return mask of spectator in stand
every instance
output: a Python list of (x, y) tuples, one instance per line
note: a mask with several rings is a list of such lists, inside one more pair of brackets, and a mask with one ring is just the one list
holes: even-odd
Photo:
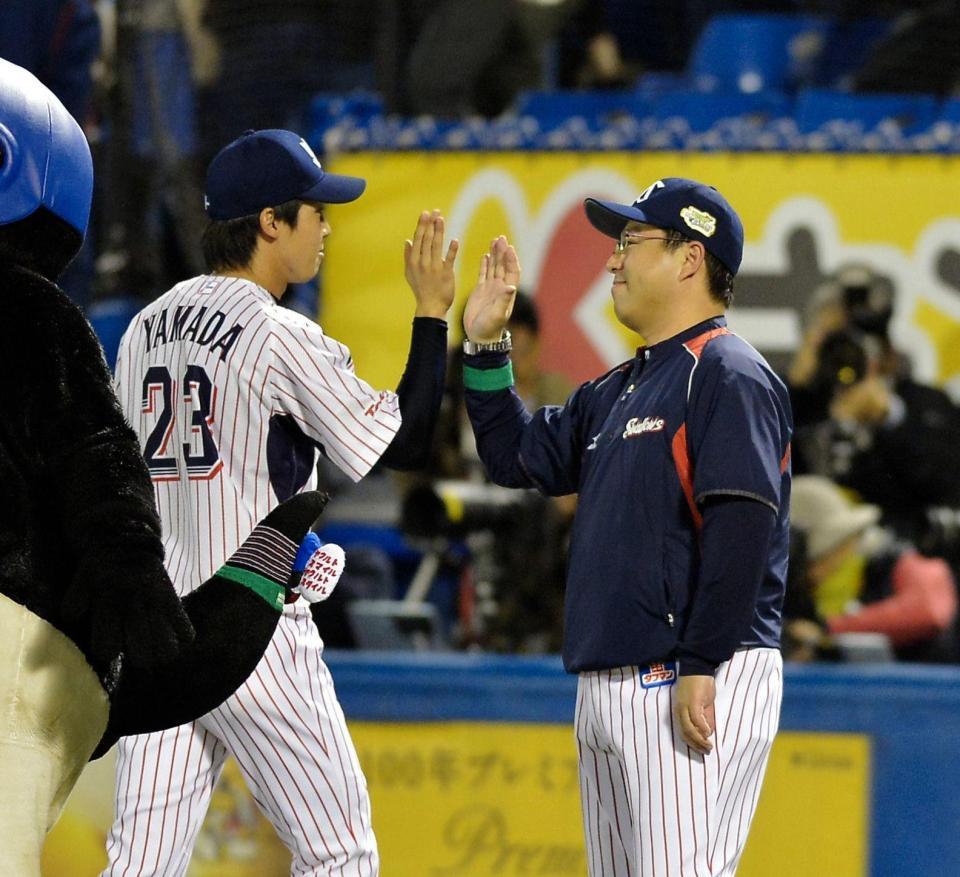
[[(105, 222), (104, 258), (99, 261), (98, 291), (99, 297), (134, 297), (147, 304), (184, 275), (203, 273), (204, 267), (199, 241), (205, 224), (196, 107), (196, 69), (193, 51), (201, 47), (201, 33), (196, 29), (197, 0), (117, 0), (115, 68), (115, 86), (112, 92), (112, 132), (107, 148), (111, 157), (105, 169), (112, 207)], [(107, 348), (111, 359), (116, 348)]]
[[(945, 560), (921, 556), (910, 544), (896, 541), (876, 527), (881, 511), (874, 505), (851, 503), (837, 485), (824, 477), (806, 475), (794, 477), (790, 526), (805, 542), (805, 563), (802, 558), (784, 609), (787, 659), (810, 659), (823, 644), (825, 635), (853, 632), (881, 633), (888, 638), (898, 659), (942, 663), (958, 660), (956, 631), (957, 595), (955, 580)], [(792, 551), (791, 565), (799, 560)]]
[(685, 69), (691, 49), (710, 16), (720, 13), (745, 12), (798, 12), (805, 4), (799, 0), (686, 0), (678, 5), (652, 0), (583, 0), (561, 35), (559, 43), (558, 74), (559, 86), (566, 88), (628, 88), (641, 73), (648, 71), (679, 73)]
[(304, 116), (311, 97), (318, 92), (347, 92), (358, 88), (373, 89), (375, 85), (374, 47), (378, 24), (376, 0), (193, 0), (202, 7), (201, 22), (214, 38), (219, 54), (218, 73), (210, 81), (206, 110), (205, 152), (213, 153), (221, 144), (241, 135), (245, 129), (286, 128), (305, 131)]
[[(476, 114), (492, 117), (502, 113), (521, 89), (539, 87), (543, 78), (536, 34), (524, 25), (521, 0), (416, 0), (400, 3), (394, 0), (378, 0), (378, 80), (388, 111), (410, 115), (426, 114), (453, 119)], [(570, 3), (559, 0), (559, 8)]]
[(685, 65), (691, 45), (703, 21), (694, 22), (688, 15), (677, 15), (676, 7), (650, 0), (603, 0), (603, 2), (583, 2), (561, 35), (559, 44), (558, 75), (559, 85), (564, 88), (628, 88), (642, 71), (649, 70), (680, 72)]
[[(956, 0), (908, 0), (903, 2), (881, 4), (881, 8), (896, 14), (888, 34), (873, 46), (863, 64), (853, 77), (853, 90), (865, 92), (922, 92), (944, 97), (955, 95), (960, 87), (960, 57), (956, 51), (960, 41), (960, 17)], [(874, 14), (883, 14), (878, 10), (873, 10)]]
[(72, 116), (83, 126), (88, 120), (92, 107), (93, 82), (91, 68), (100, 53), (100, 23), (90, 0), (4, 0), (0, 17), (0, 57), (27, 69), (40, 79), (60, 100)]

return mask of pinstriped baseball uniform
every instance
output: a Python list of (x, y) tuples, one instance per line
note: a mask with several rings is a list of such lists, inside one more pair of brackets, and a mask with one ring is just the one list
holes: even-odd
[[(176, 286), (137, 316), (122, 339), (117, 365), (117, 390), (126, 415), (140, 436), (163, 523), (167, 567), (180, 594), (188, 593), (214, 572), (267, 512), (286, 498), (314, 484), (317, 448), (356, 482), (367, 473), (388, 446), (401, 423), (395, 393), (376, 391), (356, 376), (349, 351), (305, 317), (282, 308), (266, 290), (247, 280), (203, 275)], [(304, 601), (288, 605), (270, 645), (251, 678), (225, 704), (195, 722), (164, 732), (123, 739), (119, 745), (115, 822), (108, 841), (109, 877), (183, 874), (226, 754), (234, 755), (256, 801), (293, 855), (293, 875), (375, 875), (379, 870), (366, 786), (329, 674), (321, 658), (323, 646)]]
[(584, 673), (579, 676), (575, 727), (580, 769), (581, 799), (591, 875), (630, 875), (634, 877), (731, 877), (735, 874), (759, 796), (767, 760), (778, 725), (782, 691), (782, 661), (778, 649), (742, 649), (717, 669), (715, 750), (707, 758), (693, 750), (683, 741), (673, 715), (674, 672), (669, 665), (633, 666)]

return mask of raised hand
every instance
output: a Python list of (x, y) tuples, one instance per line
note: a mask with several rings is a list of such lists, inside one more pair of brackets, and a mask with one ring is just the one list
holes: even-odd
[(487, 343), (499, 340), (511, 314), (520, 278), (520, 265), (515, 249), (502, 234), (491, 242), (490, 251), (482, 257), (477, 285), (471, 293), (464, 310), (464, 330), (469, 339), (477, 343)]
[(445, 257), (443, 253), (444, 235), (444, 219), (438, 210), (421, 212), (412, 241), (407, 239), (404, 246), (405, 277), (417, 300), (416, 316), (445, 317), (454, 300), (455, 288), (454, 265), (460, 242), (451, 239)]

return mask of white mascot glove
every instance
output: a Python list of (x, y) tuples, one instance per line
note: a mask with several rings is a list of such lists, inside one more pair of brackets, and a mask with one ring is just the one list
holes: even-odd
[(334, 543), (323, 543), (315, 532), (309, 532), (301, 543), (288, 587), (294, 593), (301, 595), (311, 604), (325, 600), (331, 595), (345, 568), (345, 553), (342, 547)]

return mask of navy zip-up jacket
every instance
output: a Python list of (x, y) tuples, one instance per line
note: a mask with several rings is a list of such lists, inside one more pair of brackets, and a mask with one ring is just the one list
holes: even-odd
[[(577, 389), (563, 406), (546, 407), (529, 416), (513, 389), (467, 390), (466, 400), (480, 455), (493, 482), (509, 487), (535, 487), (550, 495), (580, 493), (568, 563), (563, 657), (566, 670), (576, 672), (680, 659), (680, 674), (709, 673), (741, 647), (779, 647), (788, 548), (791, 417), (787, 389), (752, 346), (727, 331), (724, 317), (716, 317), (639, 352), (637, 357)], [(487, 371), (507, 365), (505, 354), (466, 356), (465, 367)]]

